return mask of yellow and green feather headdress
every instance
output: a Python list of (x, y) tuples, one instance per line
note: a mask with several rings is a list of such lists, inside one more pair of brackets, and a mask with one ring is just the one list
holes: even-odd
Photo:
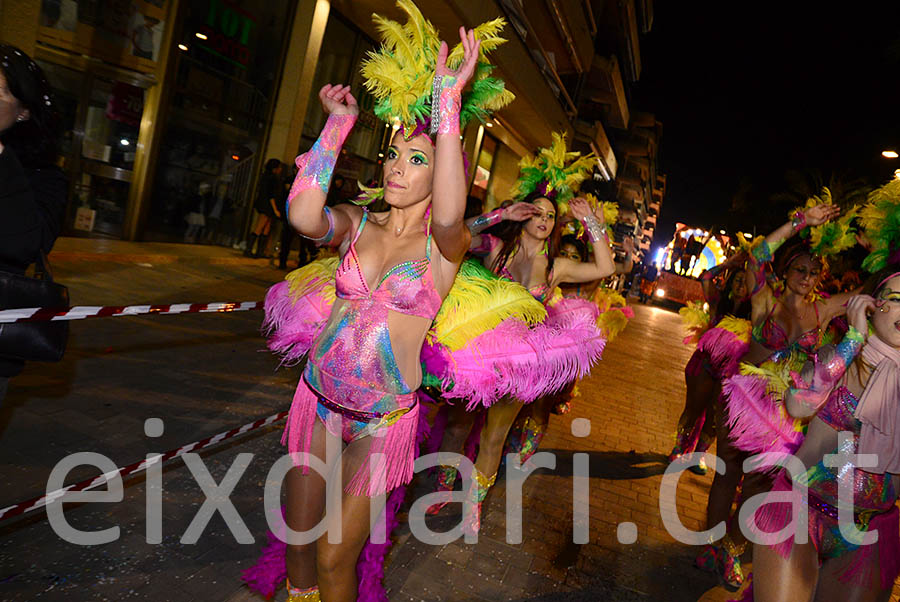
[(900, 179), (895, 179), (870, 193), (866, 204), (860, 212), (860, 224), (866, 236), (872, 245), (871, 251), (862, 264), (863, 268), (873, 273), (885, 268), (889, 264), (899, 264), (897, 254), (900, 249)]
[[(855, 206), (843, 213), (840, 218), (825, 223), (817, 226), (806, 228), (800, 233), (801, 238), (807, 239), (810, 251), (817, 256), (824, 257), (834, 256), (856, 245), (856, 230), (852, 223), (859, 214), (859, 208)], [(801, 211), (822, 204), (829, 205), (833, 204), (831, 192), (828, 187), (823, 187), (819, 195), (812, 196), (806, 201), (805, 205), (791, 212), (791, 216), (797, 211)]]
[(561, 214), (567, 211), (568, 202), (574, 195), (581, 183), (590, 176), (596, 157), (592, 154), (583, 156), (578, 152), (567, 152), (565, 134), (553, 133), (550, 147), (540, 149), (536, 155), (526, 155), (519, 163), (519, 177), (512, 191), (513, 199), (522, 200), (536, 191), (555, 199)]
[[(430, 121), (433, 81), (440, 44), (439, 34), (432, 24), (425, 19), (412, 0), (397, 0), (397, 6), (408, 16), (405, 26), (373, 13), (373, 18), (383, 40), (379, 51), (370, 51), (362, 69), (366, 87), (376, 99), (374, 110), (376, 116), (389, 123), (399, 123), (408, 139), (423, 131), (423, 125)], [(498, 110), (513, 100), (515, 96), (506, 89), (503, 81), (490, 75), (494, 68), (487, 60), (487, 54), (506, 41), (498, 35), (506, 23), (501, 17), (475, 27), (475, 38), (481, 42), (478, 61), (471, 83), (462, 94), (460, 120), (461, 126), (473, 118), (484, 121), (491, 111)], [(452, 71), (460, 65), (465, 54), (461, 42), (451, 50), (448, 57), (448, 66)]]

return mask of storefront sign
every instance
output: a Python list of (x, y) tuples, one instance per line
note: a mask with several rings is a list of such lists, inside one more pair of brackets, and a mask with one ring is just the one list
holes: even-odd
[(210, 0), (205, 23), (199, 29), (198, 42), (200, 47), (219, 55), (240, 67), (247, 68), (250, 61), (250, 43), (251, 35), (256, 25), (256, 20), (253, 15), (244, 9), (232, 4), (226, 0)]
[(89, 232), (93, 230), (96, 215), (96, 211), (86, 207), (79, 207), (77, 210), (74, 224), (74, 228), (78, 230), (88, 231)]
[(139, 126), (143, 110), (143, 89), (121, 82), (115, 82), (107, 104), (105, 115), (107, 118), (113, 120), (133, 126)]

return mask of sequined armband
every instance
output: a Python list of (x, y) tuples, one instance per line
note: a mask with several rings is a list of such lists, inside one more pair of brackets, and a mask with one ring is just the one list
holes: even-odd
[(328, 230), (322, 237), (318, 237), (303, 236), (320, 246), (330, 243), (333, 238), (335, 229), (335, 227), (333, 215), (330, 209), (327, 206), (322, 209), (325, 215), (328, 223)]
[(840, 355), (844, 359), (845, 366), (850, 364), (859, 353), (865, 341), (865, 336), (854, 327), (850, 326), (844, 338), (836, 347), (836, 356)]
[(292, 201), (301, 191), (313, 188), (318, 188), (327, 194), (333, 171), (342, 147), (356, 120), (356, 116), (348, 114), (331, 114), (328, 119), (317, 141), (309, 151), (299, 156), (295, 161), (298, 171), (288, 196), (287, 203), (288, 208)]
[(484, 230), (502, 221), (504, 209), (498, 208), (476, 218), (472, 223), (469, 229), (473, 235), (478, 234)]
[(601, 226), (599, 222), (595, 216), (589, 213), (582, 221), (586, 232), (590, 241), (595, 244), (601, 241), (605, 241), (609, 245), (609, 238), (605, 228)]
[(443, 134), (460, 135), (461, 88), (456, 77), (448, 75), (435, 75), (433, 81), (431, 122), (430, 135)]

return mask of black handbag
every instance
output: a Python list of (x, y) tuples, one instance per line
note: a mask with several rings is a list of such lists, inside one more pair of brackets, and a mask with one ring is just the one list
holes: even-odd
[[(63, 356), (67, 343), (69, 330), (67, 321), (37, 321), (16, 323), (0, 323), (0, 358), (4, 358), (31, 361), (59, 361)], [(46, 257), (42, 251), (36, 263), (35, 275), (32, 277), (0, 271), (0, 309), (12, 309), (37, 307), (52, 308), (65, 308), (69, 306), (69, 296), (67, 287), (53, 281), (52, 274)]]

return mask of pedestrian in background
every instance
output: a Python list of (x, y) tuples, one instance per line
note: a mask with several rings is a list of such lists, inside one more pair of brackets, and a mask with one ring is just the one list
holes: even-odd
[[(67, 193), (66, 179), (55, 163), (57, 155), (57, 117), (50, 87), (39, 66), (18, 48), (0, 44), (0, 271), (12, 277), (24, 275), (28, 267), (50, 251), (61, 228)], [(13, 355), (0, 355), (0, 402), (5, 397), (8, 380), (22, 370), (25, 360)], [(0, 298), (14, 298), (14, 290), (0, 290)], [(3, 342), (4, 331), (0, 328), (0, 350)]]
[(652, 297), (658, 275), (658, 268), (654, 262), (648, 262), (645, 266), (641, 278), (639, 299), (641, 303), (647, 303)]
[[(257, 212), (256, 222), (248, 240), (244, 255), (250, 257), (265, 257), (268, 238), (275, 218), (281, 218), (282, 213), (278, 200), (283, 198), (282, 176), (283, 164), (278, 159), (272, 158), (265, 163), (265, 169), (260, 181), (259, 190), (254, 207)], [(254, 243), (257, 243), (257, 251), (253, 253)]]

